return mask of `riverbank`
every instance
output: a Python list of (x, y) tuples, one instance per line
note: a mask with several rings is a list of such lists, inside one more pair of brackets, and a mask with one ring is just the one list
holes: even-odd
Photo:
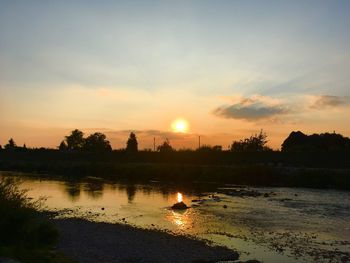
[(60, 235), (60, 240), (57, 249), (66, 255), (80, 262), (91, 263), (98, 262), (102, 263), (107, 262), (203, 262), (232, 261), (238, 259), (238, 253), (223, 247), (214, 247), (210, 246), (203, 241), (193, 239), (183, 236), (176, 236), (162, 231), (142, 229), (120, 224), (98, 223), (88, 221), (80, 219), (57, 219), (52, 221), (58, 228)]
[(54, 178), (58, 176), (66, 179), (64, 180), (80, 180), (90, 177), (98, 177), (110, 181), (118, 182), (125, 181), (123, 182), (145, 183), (151, 181), (157, 181), (167, 184), (171, 184), (184, 187), (190, 186), (194, 183), (226, 183), (240, 185), (245, 185), (267, 187), (301, 187), (325, 189), (331, 189), (350, 190), (350, 168), (322, 168), (272, 166), (267, 164), (235, 165), (202, 165), (178, 164), (156, 163), (107, 163), (103, 162), (93, 163), (89, 162), (55, 163), (35, 162), (37, 163), (27, 163), (20, 160), (7, 165), (0, 162), (0, 170), (4, 171), (29, 173), (35, 175)]
[(208, 153), (204, 152), (173, 152), (169, 153), (151, 152), (140, 152), (133, 154), (121, 151), (99, 154), (80, 152), (62, 152), (55, 150), (47, 150), (8, 151), (0, 151), (0, 170), (63, 176), (74, 180), (90, 176), (99, 177), (114, 181), (127, 180), (137, 182), (146, 182), (154, 180), (179, 185), (190, 184), (194, 182), (215, 182), (257, 186), (290, 187), (327, 188), (350, 190), (350, 164), (346, 154), (340, 153), (335, 154), (323, 153), (298, 153), (264, 152), (243, 153), (223, 152)]

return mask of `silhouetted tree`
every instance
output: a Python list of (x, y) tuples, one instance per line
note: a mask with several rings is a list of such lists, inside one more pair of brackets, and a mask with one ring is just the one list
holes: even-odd
[(23, 146), (23, 150), (27, 150), (26, 144), (24, 142)]
[(222, 151), (222, 146), (220, 145), (214, 145), (212, 148), (212, 150), (218, 152)]
[(166, 137), (166, 139), (163, 143), (163, 144), (158, 146), (157, 149), (160, 152), (170, 152), (174, 151), (174, 149), (170, 144), (169, 140)]
[(3, 149), (1, 145), (0, 146), (0, 150), (2, 150)]
[(83, 148), (85, 141), (83, 137), (83, 132), (77, 129), (76, 129), (71, 132), (71, 135), (65, 137), (67, 145), (67, 149), (70, 150), (80, 150)]
[(66, 143), (64, 142), (66, 141), (62, 141), (58, 147), (59, 150), (62, 151), (66, 151), (68, 148)]
[(136, 136), (133, 132), (131, 132), (129, 137), (127, 141), (126, 151), (129, 152), (137, 152), (138, 150), (138, 144)]
[(7, 142), (9, 143), (4, 146), (6, 150), (13, 150), (17, 148), (17, 146), (13, 139), (14, 138), (9, 138), (11, 139)]
[(246, 139), (238, 141), (234, 141), (232, 145), (231, 146), (231, 151), (238, 152), (254, 152), (267, 151), (271, 151), (271, 149), (270, 148), (266, 146), (267, 142), (267, 135), (261, 130), (259, 134), (252, 135), (250, 138), (246, 138)]
[(112, 148), (109, 141), (106, 139), (106, 135), (105, 135), (101, 133), (97, 132), (93, 134), (92, 134), (85, 139), (84, 150), (94, 152), (101, 152), (110, 151), (113, 149)]
[(281, 147), (282, 151), (289, 152), (339, 152), (350, 151), (350, 138), (342, 136), (341, 134), (332, 133), (314, 134), (310, 135), (306, 135), (300, 131), (295, 132), (293, 131), (284, 141)]

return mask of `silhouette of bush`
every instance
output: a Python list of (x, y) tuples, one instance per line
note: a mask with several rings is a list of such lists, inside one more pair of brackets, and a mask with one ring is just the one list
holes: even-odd
[(170, 145), (170, 141), (167, 139), (162, 143), (164, 144), (159, 145), (157, 148), (158, 151), (163, 153), (167, 152), (171, 152), (175, 151), (173, 147)]
[(7, 179), (0, 179), (0, 239), (0, 256), (10, 257), (24, 262), (60, 262), (60, 258), (64, 262), (68, 262), (61, 257), (56, 255), (53, 250), (58, 240), (58, 232), (52, 223), (36, 210), (40, 207), (40, 202), (33, 202), (26, 196), (26, 192), (18, 189), (17, 185), (13, 179), (5, 178)]
[(202, 146), (195, 151), (202, 152), (221, 152), (222, 150), (222, 146), (220, 145), (211, 146), (209, 145), (204, 145)]
[(284, 141), (281, 148), (283, 152), (350, 152), (350, 139), (339, 134), (333, 133), (328, 133), (318, 134), (306, 135), (300, 131), (293, 131)]
[(266, 133), (264, 133), (262, 129), (259, 134), (252, 135), (252, 136), (243, 140), (238, 141), (234, 141), (231, 146), (231, 151), (236, 152), (257, 152), (268, 151), (272, 151), (272, 149), (266, 146), (267, 142), (268, 142)]

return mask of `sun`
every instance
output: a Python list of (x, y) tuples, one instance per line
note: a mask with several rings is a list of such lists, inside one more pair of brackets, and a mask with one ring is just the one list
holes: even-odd
[(174, 121), (173, 121), (171, 125), (172, 130), (175, 132), (182, 133), (186, 133), (188, 130), (188, 126), (189, 126), (187, 121), (183, 119), (178, 119)]

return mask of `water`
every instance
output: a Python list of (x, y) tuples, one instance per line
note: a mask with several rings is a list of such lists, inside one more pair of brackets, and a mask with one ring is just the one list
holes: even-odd
[[(128, 184), (107, 182), (100, 178), (89, 178), (81, 182), (75, 182), (56, 179), (54, 180), (22, 175), (16, 176), (20, 181), (20, 187), (28, 190), (28, 195), (34, 199), (45, 198), (45, 209), (58, 212), (58, 217), (80, 217), (95, 221), (128, 224), (144, 228), (153, 228), (165, 230), (177, 234), (184, 234), (207, 240), (216, 244), (226, 246), (239, 251), (241, 260), (256, 259), (266, 262), (342, 262), (348, 262), (350, 257), (350, 192), (331, 190), (300, 189), (284, 188), (249, 188), (260, 193), (272, 193), (267, 196), (249, 197), (232, 196), (227, 193), (238, 188), (228, 185), (199, 185), (186, 189), (162, 185), (156, 182), (152, 182), (148, 184)], [(181, 199), (187, 204), (192, 207), (184, 211), (174, 211), (170, 207)], [(1, 176), (9, 176), (3, 172)]]

